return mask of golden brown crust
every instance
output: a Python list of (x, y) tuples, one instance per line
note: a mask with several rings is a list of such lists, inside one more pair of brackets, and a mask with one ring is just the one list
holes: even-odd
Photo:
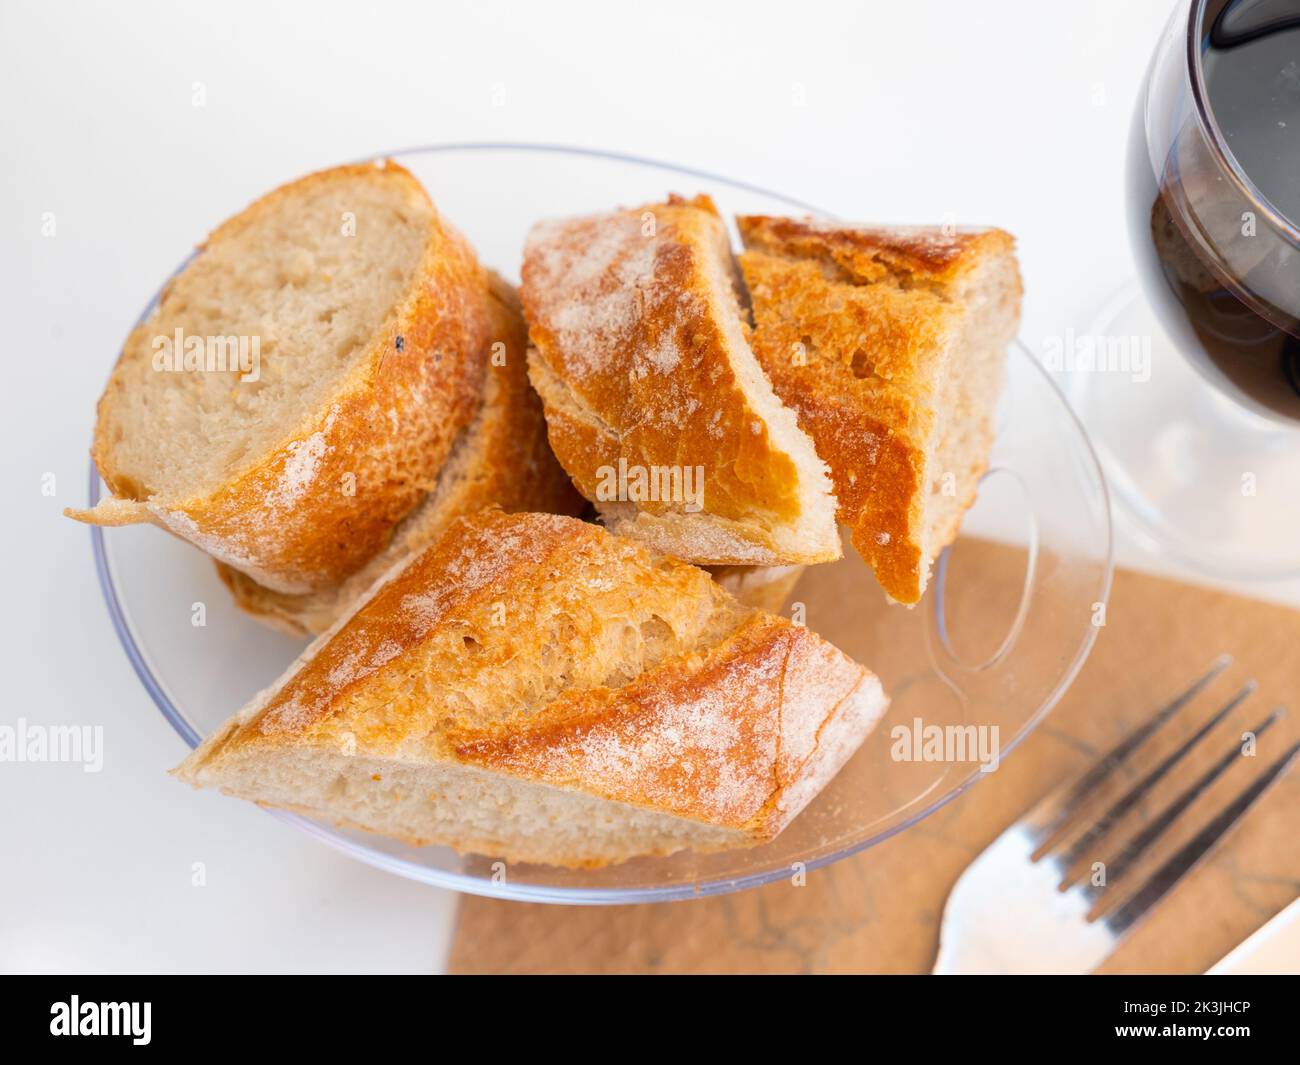
[(909, 285), (940, 285), (952, 283), (977, 266), (987, 256), (1012, 253), (1015, 238), (998, 228), (960, 229), (953, 227), (889, 226), (860, 226), (806, 219), (750, 215), (736, 218), (746, 248), (787, 256), (818, 261), (843, 273), (845, 279), (860, 284), (905, 277)]
[[(333, 742), (344, 732), (355, 738), (359, 752), (388, 757), (414, 738), (418, 749), (433, 754), (444, 748), (445, 714), (437, 707), (422, 703), (390, 717), (371, 713), (372, 705), (395, 706), (408, 700), (403, 672), (384, 670), (389, 663), (432, 645), (440, 689), (453, 675), (482, 674), (488, 667), (510, 670), (521, 655), (527, 663), (550, 655), (549, 636), (538, 623), (538, 609), (570, 603), (578, 629), (566, 633), (582, 660), (574, 671), (599, 677), (607, 667), (597, 639), (607, 619), (590, 615), (591, 581), (627, 592), (623, 597), (659, 614), (675, 628), (688, 629), (693, 618), (731, 600), (703, 570), (663, 557), (587, 522), (557, 515), (504, 513), (490, 508), (452, 522), (440, 540), (384, 584), (353, 614), (316, 641), (275, 688), (232, 720), (220, 747), (228, 750), (250, 745)], [(203, 760), (215, 753), (199, 748)], [(577, 576), (586, 568), (586, 584)]]
[[(382, 169), (386, 178), (407, 182), (409, 194), (429, 214), (429, 235), (422, 260), (408, 291), (369, 341), (368, 351), (333, 394), (305, 423), (210, 492), (186, 499), (148, 498), (147, 489), (115, 469), (109, 419), (116, 394), (131, 386), (121, 359), (101, 400), (93, 457), (114, 496), (145, 501), (153, 520), (273, 589), (299, 593), (336, 584), (381, 550), (394, 524), (409, 512), (433, 486), (455, 438), (471, 418), (478, 404), (490, 323), (484, 297), (485, 277), (466, 241), (439, 216), (415, 177), (391, 161)], [(204, 248), (257, 221), (269, 205), (310, 185), (377, 171), (370, 163), (319, 172), (277, 189), (216, 230)], [(283, 505), (286, 484), (294, 486), (292, 507)], [(298, 485), (304, 468), (311, 468), (310, 485)]]
[(433, 492), (392, 531), (392, 539), (365, 567), (337, 586), (301, 596), (270, 591), (233, 568), (217, 562), (218, 573), (241, 607), (274, 627), (298, 635), (317, 634), (328, 628), (356, 597), (403, 556), (419, 553), (437, 540), (454, 519), (494, 505), (508, 512), (533, 511), (577, 516), (586, 507), (550, 450), (540, 401), (528, 383), (525, 359), (527, 336), (516, 290), (493, 272), (490, 276), (489, 306), (492, 322), (485, 361), (486, 384), (480, 409), (457, 442)]
[(852, 527), (854, 544), (893, 600), (912, 604), (920, 598), (929, 566), (922, 550), (928, 457), (939, 411), (942, 373), (966, 309), (956, 295), (961, 282), (990, 257), (1010, 255), (1014, 240), (1003, 231), (953, 232), (937, 229), (851, 227), (803, 220), (741, 215), (737, 220), (746, 248), (740, 264), (752, 301), (755, 324), (752, 346), (780, 398), (793, 409), (832, 471), (841, 522)]
[[(582, 494), (600, 506), (609, 503), (609, 470), (702, 469), (705, 496), (697, 527), (716, 517), (751, 546), (675, 543), (673, 554), (701, 563), (825, 561), (837, 557), (838, 546), (828, 519), (823, 540), (796, 551), (772, 543), (770, 527), (799, 521), (806, 507), (799, 486), (816, 478), (826, 488), (820, 465), (808, 446), (809, 470), (802, 468), (752, 401), (733, 359), (744, 332), (724, 226), (708, 197), (670, 201), (588, 217), (539, 223), (530, 236), (524, 258), (522, 294), (532, 348), (529, 354), (531, 377), (544, 401), (552, 448)], [(635, 499), (638, 514), (690, 518), (680, 500)], [(717, 271), (727, 273), (724, 293), (717, 292)], [(806, 447), (792, 421), (789, 430)], [(634, 524), (625, 531), (640, 536)]]
[[(414, 560), (371, 598), (264, 706), (256, 719), (248, 722), (232, 742), (234, 746), (266, 737), (285, 743), (296, 737), (309, 737), (333, 717), (346, 716), (347, 701), (365, 688), (387, 663), (434, 638), (441, 626), (487, 602), (504, 601), (511, 584), (527, 581), (529, 574), (544, 566), (560, 551), (573, 551), (603, 535), (597, 527), (572, 519), (546, 515), (508, 516), (491, 509), (453, 522), (441, 542)], [(407, 739), (406, 724), (401, 718), (370, 723), (360, 739), (368, 750), (390, 750)]]
[[(386, 583), (356, 613), (318, 641), (280, 683), (224, 726), (177, 770), (184, 780), (222, 785), (221, 764), (284, 749), (316, 747), (416, 766), (440, 760), (735, 830), (752, 843), (776, 834), (842, 766), (886, 705), (876, 677), (813, 634), (782, 619), (740, 607), (703, 572), (573, 518), (486, 510), (454, 522), (440, 542)], [(593, 612), (587, 581), (648, 608), (650, 620), (667, 631), (691, 627), (706, 640), (697, 650), (678, 651), (626, 678), (608, 679), (612, 648), (624, 639), (625, 620), (609, 625)], [(491, 698), (502, 704), (489, 713), (464, 694), (488, 671), (527, 672), (552, 653), (573, 679), (527, 712), (493, 682)], [(557, 607), (564, 632), (558, 638), (535, 621), (538, 603)], [(593, 864), (583, 854), (551, 854), (539, 840), (528, 857), (566, 864)], [(468, 835), (447, 841), (480, 849)], [(537, 702), (533, 678), (523, 688)]]
[[(581, 789), (604, 798), (742, 830), (756, 843), (773, 837), (787, 823), (778, 798), (798, 780), (818, 748), (820, 729), (868, 677), (865, 671), (807, 630), (758, 612), (724, 643), (699, 656), (673, 661), (621, 687), (588, 690), (565, 695), (520, 725), (478, 731), (456, 730), (449, 736), (455, 756), (463, 762), (562, 788)], [(796, 700), (820, 706), (814, 720)], [(800, 684), (786, 683), (795, 668), (803, 674)], [(811, 692), (807, 685), (812, 672), (818, 676)]]

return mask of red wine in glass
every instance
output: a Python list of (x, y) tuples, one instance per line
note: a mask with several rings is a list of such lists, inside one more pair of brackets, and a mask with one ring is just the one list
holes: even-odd
[(1140, 352), (1142, 373), (1120, 373), (1096, 360), (1067, 367), (1063, 381), (1096, 447), (1126, 526), (1153, 554), (1176, 560), (1182, 567), (1234, 580), (1300, 578), (1300, 0), (1180, 0), (1153, 54), (1133, 121), (1125, 173), (1130, 241), (1141, 285), (1126, 285), (1085, 330), (1093, 350)]
[[(1160, 61), (1153, 65), (1148, 97), (1139, 103), (1129, 153), (1130, 234), (1145, 293), (1185, 356), (1198, 361), (1210, 380), (1267, 414), (1300, 420), (1300, 160), (1300, 0), (1212, 0), (1202, 6), (1200, 23), (1189, 32), (1187, 61), (1192, 64), (1189, 94), (1162, 92)], [(1179, 98), (1173, 113), (1152, 113), (1150, 99), (1164, 95)]]

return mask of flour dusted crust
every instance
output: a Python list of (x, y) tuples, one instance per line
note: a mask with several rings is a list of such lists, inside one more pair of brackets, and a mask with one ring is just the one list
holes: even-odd
[(483, 400), (472, 421), (463, 429), (427, 498), (396, 526), (386, 547), (341, 584), (308, 594), (292, 595), (268, 590), (234, 568), (218, 562), (218, 572), (241, 607), (272, 626), (296, 635), (318, 634), (328, 629), (350, 604), (401, 559), (419, 553), (438, 540), (452, 520), (493, 505), (508, 512), (533, 511), (576, 516), (585, 506), (550, 451), (540, 401), (528, 383), (525, 358), (527, 338), (516, 289), (495, 274), (490, 275), (489, 305), (492, 327), (488, 335), (489, 355), (485, 360)]
[(915, 604), (924, 590), (933, 557), (957, 536), (962, 515), (974, 500), (993, 438), (992, 412), (1001, 386), (1003, 355), (1017, 328), (1021, 291), (1012, 238), (1004, 231), (862, 226), (763, 216), (742, 216), (736, 219), (747, 250), (740, 259), (754, 314), (753, 349), (781, 399), (792, 408), (832, 471), (841, 521), (852, 527), (854, 544), (894, 601)]
[[(531, 341), (529, 374), (544, 403), (551, 444), (579, 490), (595, 504), (612, 528), (684, 559), (705, 564), (785, 564), (834, 560), (840, 553), (829, 481), (811, 443), (773, 393), (749, 350), (736, 277), (724, 226), (707, 196), (688, 201), (674, 196), (667, 202), (586, 217), (537, 223), (529, 236), (524, 257), (522, 295)], [(703, 499), (693, 512), (685, 499), (610, 498), (604, 472), (624, 468), (643, 471), (662, 469), (702, 471)]]
[(176, 772), (189, 782), (409, 839), (521, 860), (589, 866), (687, 847), (707, 850), (758, 843), (779, 832), (848, 759), (884, 710), (886, 700), (874, 675), (807, 630), (738, 603), (703, 571), (569, 517), (487, 511), (455, 521), (436, 545), (408, 564), (310, 648), (284, 677), (205, 742)]
[[(466, 241), (440, 217), (419, 182), (403, 168), (390, 162), (343, 167), (317, 173), (279, 188), (216, 229), (184, 273), (190, 273), (210, 250), (258, 225), (272, 212), (324, 183), (362, 180), (394, 186), (406, 212), (423, 220), (428, 232), (420, 262), (404, 292), (329, 396), (297, 425), (285, 426), (279, 442), (230, 471), (218, 482), (188, 494), (159, 495), (118, 466), (116, 441), (149, 427), (122, 424), (122, 397), (130, 390), (150, 387), (150, 341), (183, 285), (183, 273), (164, 292), (159, 310), (130, 336), (100, 402), (93, 457), (113, 496), (92, 511), (68, 511), (75, 519), (102, 524), (152, 522), (187, 540), (271, 590), (298, 594), (337, 585), (382, 550), (394, 526), (430, 492), (453, 444), (478, 407), (490, 327), (484, 275)], [(352, 494), (342, 489), (346, 478), (356, 487)]]
[(842, 765), (842, 734), (859, 739), (875, 720), (880, 686), (862, 668), (804, 628), (757, 612), (723, 643), (701, 655), (669, 662), (627, 685), (578, 692), (552, 703), (520, 725), (452, 732), (454, 757), (469, 763), (561, 787), (579, 787), (608, 800), (653, 808), (737, 829), (754, 843), (773, 838)]

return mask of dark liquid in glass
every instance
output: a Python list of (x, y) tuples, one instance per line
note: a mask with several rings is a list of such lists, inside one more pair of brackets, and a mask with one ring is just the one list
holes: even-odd
[[(1183, 354), (1226, 376), (1254, 402), (1274, 412), (1300, 421), (1300, 252), (1261, 255), (1259, 262), (1251, 262), (1252, 226), (1261, 225), (1259, 205), (1226, 175), (1215, 172), (1197, 138), (1185, 137), (1154, 172), (1147, 146), (1143, 106), (1139, 104), (1129, 146), (1130, 232), (1145, 292)], [(1234, 0), (1213, 20), (1201, 42), (1209, 105), (1226, 145), (1257, 191), (1292, 228), (1300, 218), (1300, 0)], [(1192, 234), (1208, 226), (1233, 239), (1241, 235), (1232, 267), (1202, 252)]]

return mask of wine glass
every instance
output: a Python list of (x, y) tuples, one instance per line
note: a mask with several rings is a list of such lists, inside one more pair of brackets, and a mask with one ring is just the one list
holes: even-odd
[(1130, 237), (1141, 285), (1129, 284), (1103, 311), (1087, 332), (1046, 353), (1049, 365), (1066, 371), (1071, 398), (1094, 439), (1115, 495), (1150, 545), (1205, 572), (1229, 578), (1278, 578), (1300, 574), (1300, 218), (1300, 0), (1181, 0), (1155, 51), (1134, 116), (1126, 165)]

